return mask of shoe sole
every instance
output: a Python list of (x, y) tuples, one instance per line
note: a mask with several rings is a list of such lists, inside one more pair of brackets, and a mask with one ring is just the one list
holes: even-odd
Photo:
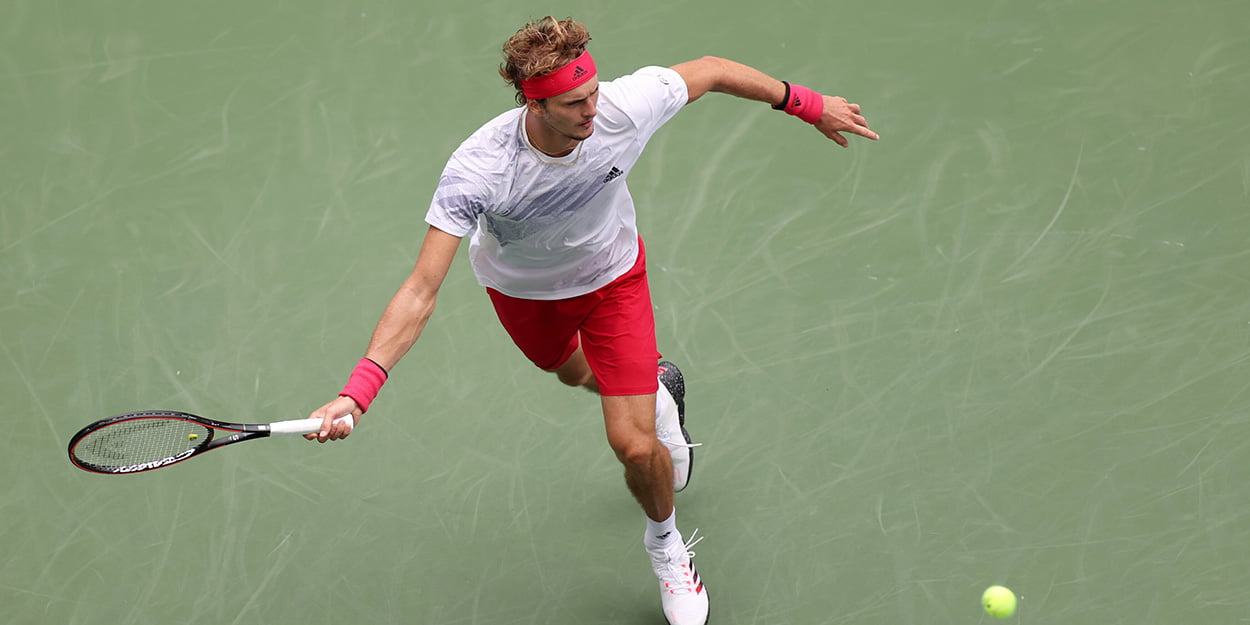
[(671, 372), (675, 373), (674, 379), (670, 385), (670, 381), (661, 376), (661, 381), (674, 399), (678, 407), (679, 415), (679, 423), (684, 426), (685, 420), (685, 407), (684, 398), (685, 392), (684, 377), (678, 367), (673, 363), (669, 361), (660, 361), (657, 366), (666, 370), (665, 373)]

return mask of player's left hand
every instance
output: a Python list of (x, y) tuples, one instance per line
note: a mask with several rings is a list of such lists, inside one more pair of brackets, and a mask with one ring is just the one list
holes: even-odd
[(862, 115), (860, 105), (848, 102), (845, 98), (838, 96), (825, 96), (823, 98), (823, 111), (820, 119), (815, 125), (824, 135), (833, 140), (843, 147), (849, 147), (849, 140), (840, 133), (844, 132), (855, 134), (869, 139), (876, 140), (880, 138), (878, 134), (870, 129), (866, 120)]

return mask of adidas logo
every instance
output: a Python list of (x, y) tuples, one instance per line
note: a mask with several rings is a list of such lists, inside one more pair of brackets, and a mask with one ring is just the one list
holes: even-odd
[(577, 66), (574, 71), (572, 76), (573, 80), (578, 80), (585, 76), (587, 72), (582, 66)]
[(660, 536), (658, 536), (655, 538), (662, 540), (666, 539), (670, 536), (672, 532), (670, 531), (669, 531)]
[(624, 174), (624, 172), (618, 168), (614, 166), (603, 179), (604, 184), (608, 183)]
[(800, 98), (797, 94), (793, 98), (792, 102), (791, 107), (800, 107), (802, 103)]

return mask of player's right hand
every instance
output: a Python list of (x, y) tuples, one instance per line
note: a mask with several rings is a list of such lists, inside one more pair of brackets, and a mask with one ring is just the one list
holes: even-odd
[[(345, 396), (340, 396), (310, 414), (309, 418), (321, 419), (323, 423), (319, 432), (311, 433), (304, 436), (307, 440), (315, 440), (322, 443), (332, 440), (339, 440), (347, 437), (362, 414), (360, 408), (352, 398)], [(351, 415), (351, 419), (338, 422), (334, 421), (346, 415)]]

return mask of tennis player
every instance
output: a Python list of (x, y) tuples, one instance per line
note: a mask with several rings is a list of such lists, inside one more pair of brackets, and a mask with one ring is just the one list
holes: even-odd
[(692, 562), (693, 535), (685, 540), (676, 525), (674, 494), (689, 482), (694, 450), (684, 426), (684, 380), (678, 367), (659, 360), (643, 244), (635, 224), (635, 207), (625, 182), (650, 137), (682, 108), (711, 91), (765, 103), (801, 119), (846, 148), (845, 132), (877, 140), (857, 105), (770, 77), (757, 70), (722, 58), (706, 57), (669, 67), (646, 67), (615, 80), (601, 82), (586, 46), (591, 37), (581, 23), (547, 17), (525, 25), (504, 44), (500, 74), (515, 90), (519, 107), (495, 117), (464, 141), (448, 160), (426, 217), (428, 228), (414, 268), (382, 314), (367, 349), (339, 397), (310, 414), (325, 421), (321, 432), (308, 437), (322, 442), (346, 437), (350, 428), (331, 420), (350, 412), (359, 419), (373, 401), (391, 369), (419, 338), (434, 309), (436, 297), (463, 237), (469, 237), (469, 260), (507, 332), (529, 360), (567, 385), (584, 387), (599, 394), (608, 441), (625, 470), (625, 481), (647, 518), (644, 545), (660, 583), (663, 611), (672, 625), (703, 625), (709, 616), (708, 592)]

